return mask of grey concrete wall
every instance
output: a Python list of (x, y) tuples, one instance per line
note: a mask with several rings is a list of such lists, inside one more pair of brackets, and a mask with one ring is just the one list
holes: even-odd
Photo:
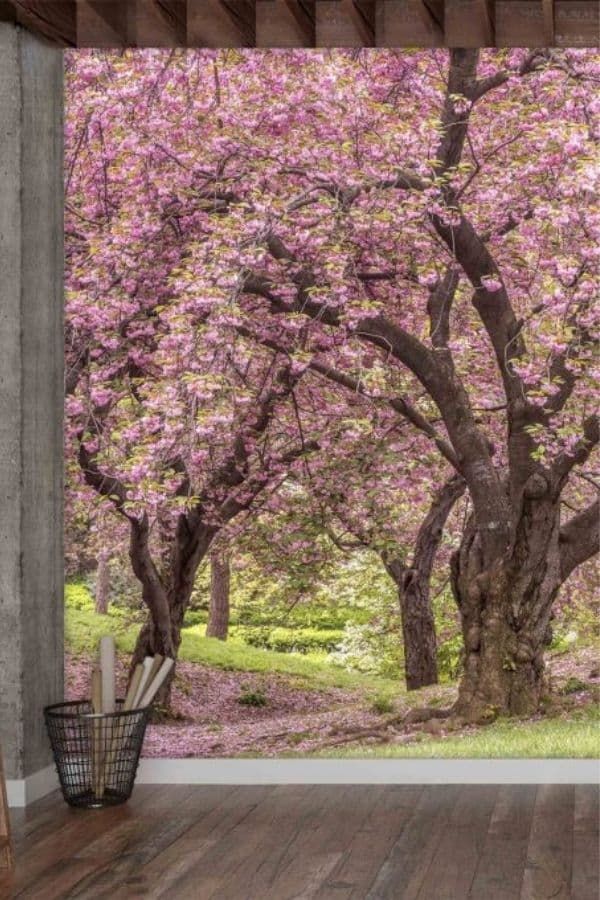
[(43, 705), (63, 699), (63, 682), (62, 419), (63, 401), (63, 296), (62, 53), (9, 23), (0, 23), (0, 741), (8, 778), (22, 778), (48, 765), (51, 759), (42, 716)]

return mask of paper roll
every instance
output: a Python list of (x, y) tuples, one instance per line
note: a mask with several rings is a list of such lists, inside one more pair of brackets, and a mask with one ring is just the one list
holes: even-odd
[[(101, 720), (93, 720), (92, 727), (93, 742), (92, 747), (92, 791), (97, 799), (102, 798), (104, 791), (104, 741), (103, 724)], [(102, 714), (102, 672), (100, 666), (95, 666), (92, 671), (91, 688), (93, 714)]]
[(150, 670), (147, 682), (147, 686), (151, 683), (160, 669), (163, 662), (164, 658), (161, 654), (155, 654), (153, 658), (153, 664)]
[(102, 673), (102, 712), (107, 713), (113, 713), (115, 710), (115, 644), (114, 637), (110, 636), (101, 637), (100, 648), (100, 665)]
[(133, 708), (133, 702), (136, 696), (142, 674), (143, 668), (142, 664), (140, 662), (135, 668), (130, 681), (123, 707), (124, 710), (129, 710)]
[(153, 657), (147, 656), (143, 661), (141, 678), (133, 702), (132, 709), (138, 709), (141, 705), (140, 701), (148, 685), (148, 678), (153, 665)]
[(166, 679), (171, 670), (174, 665), (174, 660), (167, 657), (164, 660), (158, 672), (152, 681), (148, 686), (141, 699), (140, 706), (143, 707), (150, 705), (154, 699), (160, 688)]

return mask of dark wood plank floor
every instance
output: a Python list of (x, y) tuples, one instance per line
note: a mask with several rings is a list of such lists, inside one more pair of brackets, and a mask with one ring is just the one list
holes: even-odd
[(395, 900), (546, 900), (598, 900), (600, 885), (598, 852), (599, 788), (592, 786), (402, 786), (139, 786), (127, 806), (101, 811), (70, 810), (56, 793), (23, 811), (12, 811), (17, 865), (13, 876), (0, 875), (0, 898), (94, 898), (164, 898), (170, 900)]

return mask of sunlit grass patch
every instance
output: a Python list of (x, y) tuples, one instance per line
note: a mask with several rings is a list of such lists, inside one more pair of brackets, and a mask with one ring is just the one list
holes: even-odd
[(600, 755), (600, 712), (596, 703), (571, 713), (569, 717), (564, 716), (523, 721), (499, 720), (492, 725), (460, 734), (452, 734), (446, 737), (421, 739), (412, 744), (396, 744), (366, 745), (338, 748), (318, 754), (326, 757), (345, 758), (594, 758)]

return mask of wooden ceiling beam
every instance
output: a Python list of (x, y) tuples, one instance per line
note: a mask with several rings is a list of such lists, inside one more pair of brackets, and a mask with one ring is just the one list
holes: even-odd
[(0, 4), (0, 21), (12, 21), (40, 35), (55, 44), (65, 47), (77, 46), (76, 7), (76, 0), (4, 0)]
[(495, 37), (497, 46), (506, 47), (519, 47), (523, 46), (532, 47), (551, 46), (554, 41), (553, 0), (496, 0), (495, 9)]
[(135, 20), (134, 24), (135, 42), (137, 46), (175, 47), (186, 45), (187, 37), (187, 5), (186, 0), (135, 0), (134, 7)]
[(452, 47), (495, 47), (495, 25), (494, 0), (445, 0), (445, 15), (444, 26), (445, 46)]
[(119, 0), (77, 0), (77, 42), (79, 47), (98, 47), (102, 48), (119, 47), (125, 47), (135, 43), (132, 25), (135, 19), (132, 13), (132, 6)]
[(253, 0), (187, 0), (187, 46), (206, 47), (252, 47), (255, 42), (255, 13)]
[(598, 47), (598, 37), (600, 33), (600, 4), (586, 0), (555, 0), (554, 7), (554, 36), (553, 45), (560, 47)]
[(554, 46), (596, 47), (600, 25), (598, 0), (0, 0), (0, 21), (13, 21), (59, 46), (119, 47), (132, 46), (295, 47), (424, 46)]
[(375, 0), (316, 0), (316, 45), (320, 47), (350, 47), (375, 46)]
[(378, 0), (377, 7), (376, 30), (377, 46), (404, 46), (427, 47), (442, 46), (444, 42), (443, 20), (444, 12), (443, 0)]
[(315, 0), (256, 0), (256, 47), (306, 47), (314, 46), (315, 40)]

